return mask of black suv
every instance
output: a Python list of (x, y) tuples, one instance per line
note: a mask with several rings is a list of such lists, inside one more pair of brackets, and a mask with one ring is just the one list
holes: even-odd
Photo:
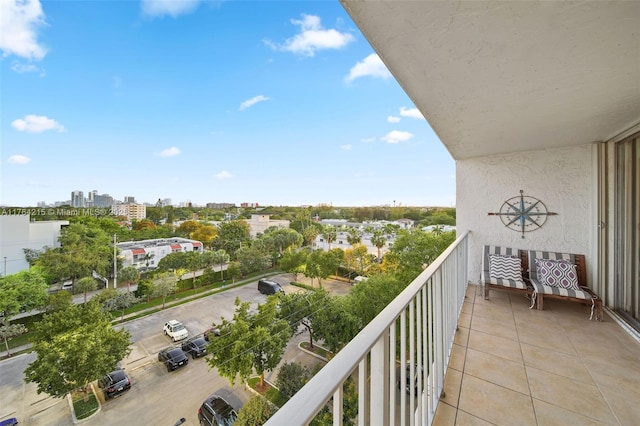
[(201, 425), (212, 425), (229, 426), (233, 424), (237, 417), (237, 413), (230, 404), (219, 395), (214, 394), (208, 397), (202, 404), (198, 411), (198, 418)]
[(118, 369), (106, 375), (98, 380), (98, 385), (103, 391), (106, 400), (119, 395), (124, 392), (130, 389), (131, 385), (131, 381), (123, 369)]
[(159, 352), (158, 357), (158, 361), (164, 362), (167, 367), (167, 371), (173, 371), (188, 364), (188, 358), (184, 351), (179, 347), (169, 347)]
[(181, 347), (184, 352), (191, 355), (193, 359), (206, 355), (207, 351), (207, 347), (208, 343), (203, 337), (194, 337), (182, 343)]

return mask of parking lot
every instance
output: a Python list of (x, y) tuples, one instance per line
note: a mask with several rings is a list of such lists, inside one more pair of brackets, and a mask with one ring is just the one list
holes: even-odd
[[(168, 346), (178, 345), (162, 333), (163, 324), (170, 319), (176, 319), (184, 324), (192, 336), (201, 333), (223, 318), (231, 319), (235, 310), (234, 303), (236, 297), (256, 305), (265, 301), (267, 297), (257, 292), (257, 281), (252, 283), (127, 322), (120, 326), (130, 331), (132, 338), (131, 354), (121, 362), (133, 382), (131, 389), (118, 397), (103, 403), (100, 412), (82, 423), (89, 425), (105, 425), (120, 424), (173, 426), (181, 417), (186, 419), (185, 425), (198, 425), (197, 411), (203, 400), (212, 393), (219, 393), (237, 410), (252, 397), (252, 393), (239, 383), (232, 386), (227, 379), (221, 378), (215, 369), (210, 369), (204, 358), (190, 359), (188, 366), (169, 373), (165, 366), (157, 361), (157, 352)], [(35, 354), (31, 353), (3, 361), (0, 367), (0, 419), (16, 416), (22, 425), (72, 425), (71, 411), (67, 399), (55, 399), (36, 392), (36, 385), (23, 383), (23, 371), (35, 358)], [(297, 342), (307, 339), (307, 335), (298, 335), (289, 343), (282, 362), (295, 360), (306, 365), (317, 363), (317, 359), (297, 349)], [(304, 290), (289, 284), (291, 276), (284, 275), (269, 278), (280, 283), (287, 293)], [(337, 294), (348, 292), (349, 284), (323, 282), (324, 287), (334, 286)], [(266, 374), (267, 379), (275, 380), (278, 370)]]

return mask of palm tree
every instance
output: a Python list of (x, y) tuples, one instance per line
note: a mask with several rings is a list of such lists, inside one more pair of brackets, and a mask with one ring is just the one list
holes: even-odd
[(86, 305), (87, 299), (87, 294), (89, 291), (93, 291), (97, 289), (97, 284), (95, 279), (91, 276), (87, 276), (82, 278), (77, 281), (75, 285), (75, 289), (79, 292), (84, 292), (84, 302)]
[(375, 230), (371, 238), (371, 243), (377, 248), (378, 254), (378, 259), (381, 259), (381, 249), (385, 244), (387, 240), (386, 238), (386, 234), (381, 230)]
[(321, 234), (328, 244), (328, 249), (331, 250), (331, 243), (336, 240), (337, 236), (337, 231), (334, 225), (327, 225), (325, 226), (324, 226)]

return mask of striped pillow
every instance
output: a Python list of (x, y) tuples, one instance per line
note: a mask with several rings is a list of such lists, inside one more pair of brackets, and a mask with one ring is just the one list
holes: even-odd
[(489, 254), (489, 274), (491, 278), (498, 279), (502, 279), (522, 281), (522, 276), (521, 259), (517, 257), (494, 254)]
[(579, 290), (576, 265), (566, 260), (539, 259), (535, 259), (536, 268), (540, 283), (548, 286), (574, 290)]

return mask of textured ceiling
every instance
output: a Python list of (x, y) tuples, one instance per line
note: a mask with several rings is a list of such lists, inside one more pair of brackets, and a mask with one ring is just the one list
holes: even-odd
[(568, 146), (606, 140), (634, 125), (640, 120), (640, 1), (611, 2), (603, 1), (570, 2), (566, 1), (541, 2), (531, 1), (422, 1), (340, 0), (344, 7), (407, 94), (421, 111), (453, 157), (459, 159), (517, 151)]

